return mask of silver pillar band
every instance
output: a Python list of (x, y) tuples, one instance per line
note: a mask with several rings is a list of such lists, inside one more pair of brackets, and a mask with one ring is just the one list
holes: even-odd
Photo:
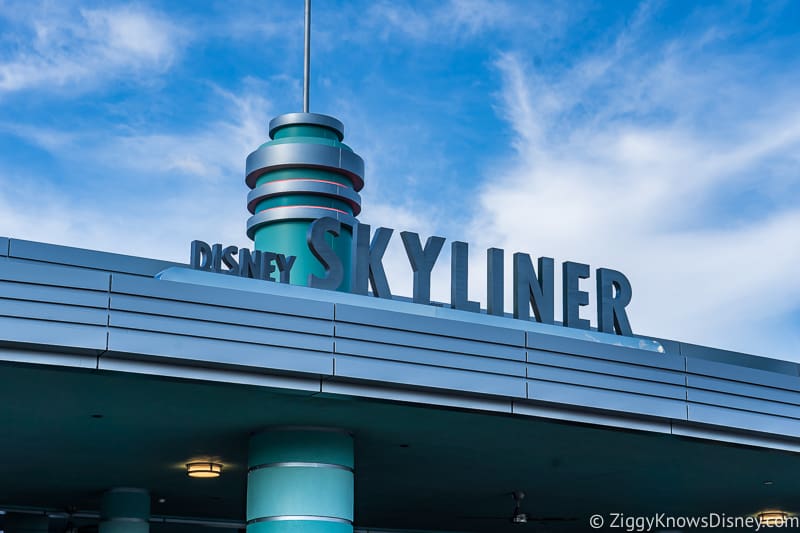
[(268, 468), (287, 467), (326, 468), (345, 470), (349, 472), (354, 472), (353, 468), (348, 466), (330, 463), (308, 462), (301, 462), (293, 461), (291, 462), (281, 462), (269, 463), (252, 466), (248, 469), (248, 473), (256, 470)]
[(352, 521), (342, 518), (326, 516), (306, 515), (282, 515), (278, 516), (273, 516), (256, 518), (247, 521), (247, 525), (259, 522), (282, 521), (314, 521), (333, 522), (351, 525)]
[(286, 168), (317, 168), (341, 174), (348, 178), (353, 184), (354, 189), (359, 192), (363, 187), (364, 163), (362, 158), (353, 152), (346, 149), (323, 144), (309, 143), (285, 143), (264, 145), (249, 155), (246, 164), (246, 183), (251, 189), (255, 188), (257, 179), (266, 172)]
[(282, 206), (263, 210), (250, 217), (247, 222), (247, 235), (250, 239), (254, 239), (255, 232), (259, 228), (273, 222), (287, 220), (314, 220), (323, 217), (330, 217), (336, 219), (344, 225), (353, 228), (357, 225), (357, 220), (349, 214), (343, 211), (331, 208), (312, 206)]
[(248, 194), (247, 201), (248, 210), (254, 214), (258, 203), (269, 198), (294, 194), (306, 194), (323, 196), (340, 200), (348, 204), (353, 210), (353, 215), (358, 215), (361, 210), (361, 199), (359, 194), (349, 187), (335, 182), (323, 180), (297, 178), (299, 179), (286, 179), (265, 183), (255, 188)]
[(276, 130), (284, 126), (321, 126), (335, 131), (340, 141), (344, 139), (344, 126), (342, 122), (335, 118), (330, 116), (316, 113), (287, 113), (278, 116), (272, 119), (269, 124), (269, 134), (270, 138), (274, 138), (274, 134)]

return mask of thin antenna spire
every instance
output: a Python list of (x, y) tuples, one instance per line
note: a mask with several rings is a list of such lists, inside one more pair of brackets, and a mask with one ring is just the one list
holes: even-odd
[(310, 36), (311, 14), (311, 0), (305, 0), (305, 32), (304, 55), (304, 73), (303, 96), (303, 113), (309, 113), (309, 90), (310, 68)]

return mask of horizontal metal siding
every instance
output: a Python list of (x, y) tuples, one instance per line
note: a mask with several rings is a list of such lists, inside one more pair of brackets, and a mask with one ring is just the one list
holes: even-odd
[(685, 362), (682, 357), (663, 354), (655, 354), (641, 350), (569, 338), (550, 338), (528, 331), (527, 344), (527, 375), (528, 379), (527, 398), (534, 400), (584, 407), (685, 420), (686, 416), (686, 395), (684, 369)]
[(494, 374), (468, 371), (454, 368), (446, 368), (427, 365), (407, 364), (395, 361), (341, 355), (337, 353), (336, 358), (335, 376), (419, 387), (430, 387), (455, 391), (523, 398), (525, 393), (524, 378), (519, 378)]
[(686, 420), (686, 410), (685, 401), (661, 398), (647, 395), (641, 395), (600, 388), (587, 387), (565, 383), (557, 383), (544, 381), (528, 380), (528, 399), (543, 401), (567, 405), (623, 412), (621, 413), (644, 415)]
[(333, 370), (333, 304), (298, 300), (291, 298), (118, 275), (114, 275), (112, 281), (109, 327), (109, 350), (116, 355), (146, 356), (230, 366), (244, 366), (279, 371), (330, 375)]
[[(469, 371), (493, 373), (512, 376), (525, 377), (525, 370), (524, 365), (514, 361), (484, 357), (476, 357), (449, 351), (442, 351), (397, 344), (377, 343), (373, 341), (356, 340), (352, 338), (343, 338), (338, 336), (340, 324), (337, 324), (336, 353), (389, 360), (404, 363), (420, 364), (450, 368), (455, 368)], [(412, 338), (406, 340), (412, 343)], [(354, 330), (354, 335), (359, 330)]]
[[(528, 331), (526, 337), (526, 347), (530, 349), (538, 349), (544, 351), (591, 357), (623, 362), (633, 362), (656, 368), (668, 369), (682, 372), (685, 368), (683, 357), (667, 354), (663, 354), (607, 343), (555, 335), (551, 335)], [(606, 337), (613, 338), (613, 336), (606, 333)]]
[(686, 343), (679, 342), (680, 354), (690, 359), (719, 362), (733, 366), (745, 372), (752, 370), (767, 371), (773, 375), (784, 374), (795, 376), (800, 375), (800, 365), (795, 362), (764, 357)]
[(493, 326), (467, 321), (440, 318), (430, 315), (414, 314), (343, 304), (336, 304), (336, 318), (338, 322), (370, 325), (449, 337), (457, 339), (461, 338), (474, 339), (493, 344), (504, 344), (512, 346), (523, 346), (525, 341), (525, 334), (523, 330)]
[(309, 318), (317, 318), (329, 321), (333, 319), (333, 303), (254, 292), (154, 279), (147, 279), (123, 275), (113, 275), (112, 291), (117, 294), (147, 297), (168, 301), (204, 304), (212, 307), (221, 306), (226, 308), (259, 311), (283, 314)]
[(414, 386), (441, 388), (455, 391), (525, 398), (525, 369), (524, 332), (516, 330), (435, 317), (408, 314), (341, 304), (337, 304), (335, 326), (336, 376)]
[(77, 350), (98, 353), (106, 348), (109, 275), (105, 273), (83, 271), (54, 265), (25, 263), (10, 259), (0, 261), (0, 343), (20, 343), (28, 345), (56, 346), (69, 351)]
[(704, 360), (688, 359), (687, 364), (687, 383), (688, 417), (690, 421), (796, 437), (800, 437), (800, 377), (755, 369), (744, 369), (734, 365)]
[(141, 276), (152, 277), (163, 270), (171, 266), (186, 266), (177, 263), (146, 258), (71, 247), (16, 239), (9, 239), (8, 256), (29, 261), (51, 263), (85, 269), (124, 273)]

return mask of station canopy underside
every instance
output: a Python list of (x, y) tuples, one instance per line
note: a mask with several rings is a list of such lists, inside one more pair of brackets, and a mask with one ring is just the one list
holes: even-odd
[[(286, 425), (330, 426), (351, 430), (355, 443), (355, 529), (373, 528), (489, 532), (518, 531), (587, 531), (589, 515), (597, 513), (700, 515), (712, 512), (741, 517), (768, 508), (791, 509), (796, 503), (800, 464), (794, 453), (661, 434), (608, 428), (507, 414), (444, 408), (417, 404), (95, 370), (3, 363), (0, 369), (0, 503), (8, 508), (97, 511), (103, 491), (114, 486), (139, 486), (152, 491), (154, 515), (244, 522), (248, 436), (263, 428)], [(215, 458), (226, 466), (219, 479), (192, 479), (186, 476), (184, 464), (195, 458)], [(533, 517), (551, 517), (565, 520), (514, 525), (508, 522), (514, 507), (510, 492), (517, 490), (527, 493), (521, 509)], [(152, 524), (153, 532), (198, 531), (198, 526)]]

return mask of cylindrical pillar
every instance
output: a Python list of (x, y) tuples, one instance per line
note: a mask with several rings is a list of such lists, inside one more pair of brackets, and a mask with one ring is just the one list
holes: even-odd
[(352, 437), (347, 431), (330, 428), (277, 428), (263, 431), (251, 437), (249, 449), (247, 491), (247, 533), (353, 533), (354, 497), (354, 458)]
[(3, 529), (4, 533), (47, 533), (49, 530), (49, 520), (47, 516), (43, 514), (35, 515), (11, 512), (6, 514)]
[(101, 511), (101, 521), (98, 533), (149, 533), (150, 503), (150, 496), (148, 491), (143, 489), (119, 487), (108, 490), (103, 496)]

